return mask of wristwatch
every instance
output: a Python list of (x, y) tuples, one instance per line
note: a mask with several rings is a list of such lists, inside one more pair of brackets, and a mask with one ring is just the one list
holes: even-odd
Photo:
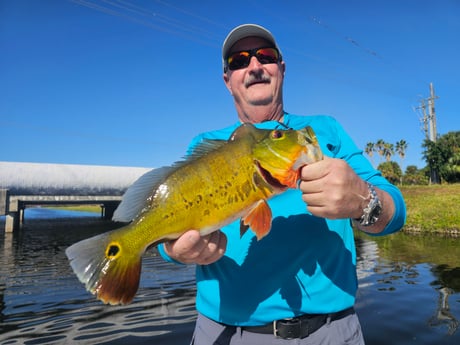
[(369, 191), (369, 195), (367, 199), (370, 199), (369, 203), (366, 208), (363, 209), (363, 214), (360, 218), (352, 220), (360, 225), (365, 226), (370, 226), (376, 223), (382, 211), (382, 205), (380, 201), (373, 185), (367, 182), (368, 187)]

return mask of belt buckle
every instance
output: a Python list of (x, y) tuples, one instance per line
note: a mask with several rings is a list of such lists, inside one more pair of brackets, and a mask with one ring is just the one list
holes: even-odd
[[(301, 320), (297, 318), (285, 318), (287, 319), (278, 320), (274, 320), (273, 323), (273, 333), (274, 337), (278, 338), (287, 339), (293, 339), (300, 338), (301, 334)], [(278, 322), (284, 322), (286, 323), (286, 327), (291, 327), (293, 330), (295, 327), (296, 334), (290, 330), (287, 332), (290, 333), (291, 337), (288, 337), (280, 335), (278, 329)]]
[(273, 334), (275, 338), (278, 338), (278, 333), (277, 324), (278, 320), (274, 320), (273, 323)]

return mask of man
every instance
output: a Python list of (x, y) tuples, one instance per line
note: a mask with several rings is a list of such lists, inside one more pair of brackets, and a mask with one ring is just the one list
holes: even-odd
[(250, 122), (261, 128), (289, 128), (299, 129), (309, 125), (314, 129), (325, 156), (324, 160), (303, 167), (298, 190), (290, 190), (268, 201), (273, 214), (272, 228), (268, 236), (257, 242), (253, 233), (248, 231), (241, 239), (238, 221), (203, 238), (193, 229), (177, 239), (160, 246), (160, 252), (167, 260), (189, 264), (197, 264), (197, 309), (199, 313), (192, 344), (291, 344), (294, 338), (296, 344), (364, 344), (358, 319), (353, 308), (357, 288), (356, 259), (352, 226), (371, 234), (387, 234), (399, 230), (405, 222), (405, 205), (401, 193), (375, 170), (336, 121), (329, 116), (296, 116), (284, 112), (282, 91), (285, 69), (285, 63), (274, 37), (267, 29), (251, 23), (234, 28), (224, 41), (222, 53), (224, 69), (223, 80), (234, 100), (239, 121), (230, 127), (202, 134), (193, 141), (191, 148), (204, 139), (216, 139), (227, 140), (235, 128), (243, 122)]

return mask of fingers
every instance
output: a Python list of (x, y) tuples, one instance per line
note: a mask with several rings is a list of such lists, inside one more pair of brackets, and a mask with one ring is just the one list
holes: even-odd
[(225, 234), (220, 231), (217, 231), (210, 234), (210, 238), (208, 239), (205, 237), (203, 240), (204, 243), (208, 243), (204, 247), (196, 263), (199, 264), (204, 265), (212, 263), (218, 260), (222, 257), (225, 252), (226, 247), (227, 243), (227, 238)]
[(302, 198), (309, 206), (309, 208), (316, 206), (323, 206), (324, 200), (323, 194), (325, 185), (325, 178), (327, 174), (328, 169), (327, 168), (329, 163), (327, 160), (330, 158), (325, 157), (323, 161), (316, 162), (312, 164), (304, 166), (301, 170), (301, 180), (298, 186), (302, 193)]
[(164, 244), (166, 252), (169, 256), (176, 260), (186, 264), (198, 264), (203, 265), (213, 263), (222, 257), (225, 251), (227, 243), (227, 237), (219, 230), (205, 236), (201, 236), (199, 232), (195, 230), (190, 230), (185, 233), (176, 240), (167, 242)]
[(331, 158), (327, 157), (324, 157), (324, 159), (320, 161), (310, 164), (306, 165), (301, 168), (301, 180), (302, 182), (309, 181), (315, 181), (321, 178), (326, 174), (327, 174), (327, 170), (331, 162), (330, 163)]
[(303, 167), (301, 171), (301, 180), (299, 187), (302, 193), (302, 199), (307, 205), (308, 210), (315, 216), (332, 219), (353, 217), (361, 207), (362, 199), (358, 197), (362, 190), (365, 184), (362, 180), (351, 168), (346, 162), (340, 159), (336, 159), (325, 157), (324, 160)]

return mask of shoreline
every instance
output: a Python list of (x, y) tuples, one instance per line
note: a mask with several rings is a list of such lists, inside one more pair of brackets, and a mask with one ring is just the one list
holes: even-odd
[[(456, 237), (460, 237), (460, 213), (458, 206), (460, 203), (460, 184), (445, 184), (441, 185), (411, 186), (399, 186), (406, 202), (407, 212), (406, 225), (400, 230), (403, 232), (416, 235), (432, 235)], [(79, 206), (71, 205), (73, 206), (48, 207), (48, 206), (42, 208), (67, 211), (86, 212), (92, 212), (97, 216), (100, 212), (100, 205), (89, 205)], [(2, 223), (2, 219), (0, 219), (0, 224)]]
[(422, 231), (421, 227), (413, 226), (409, 226), (405, 225), (400, 231), (410, 235), (419, 236), (424, 236), (429, 235), (438, 236), (451, 237), (455, 238), (460, 237), (460, 229), (441, 229), (429, 231), (423, 230)]
[(401, 191), (406, 202), (407, 214), (406, 223), (402, 230), (407, 233), (420, 234), (433, 234), (451, 236), (460, 236), (460, 213), (458, 206), (460, 203), (460, 184), (443, 184), (439, 185), (402, 186), (398, 187)]

